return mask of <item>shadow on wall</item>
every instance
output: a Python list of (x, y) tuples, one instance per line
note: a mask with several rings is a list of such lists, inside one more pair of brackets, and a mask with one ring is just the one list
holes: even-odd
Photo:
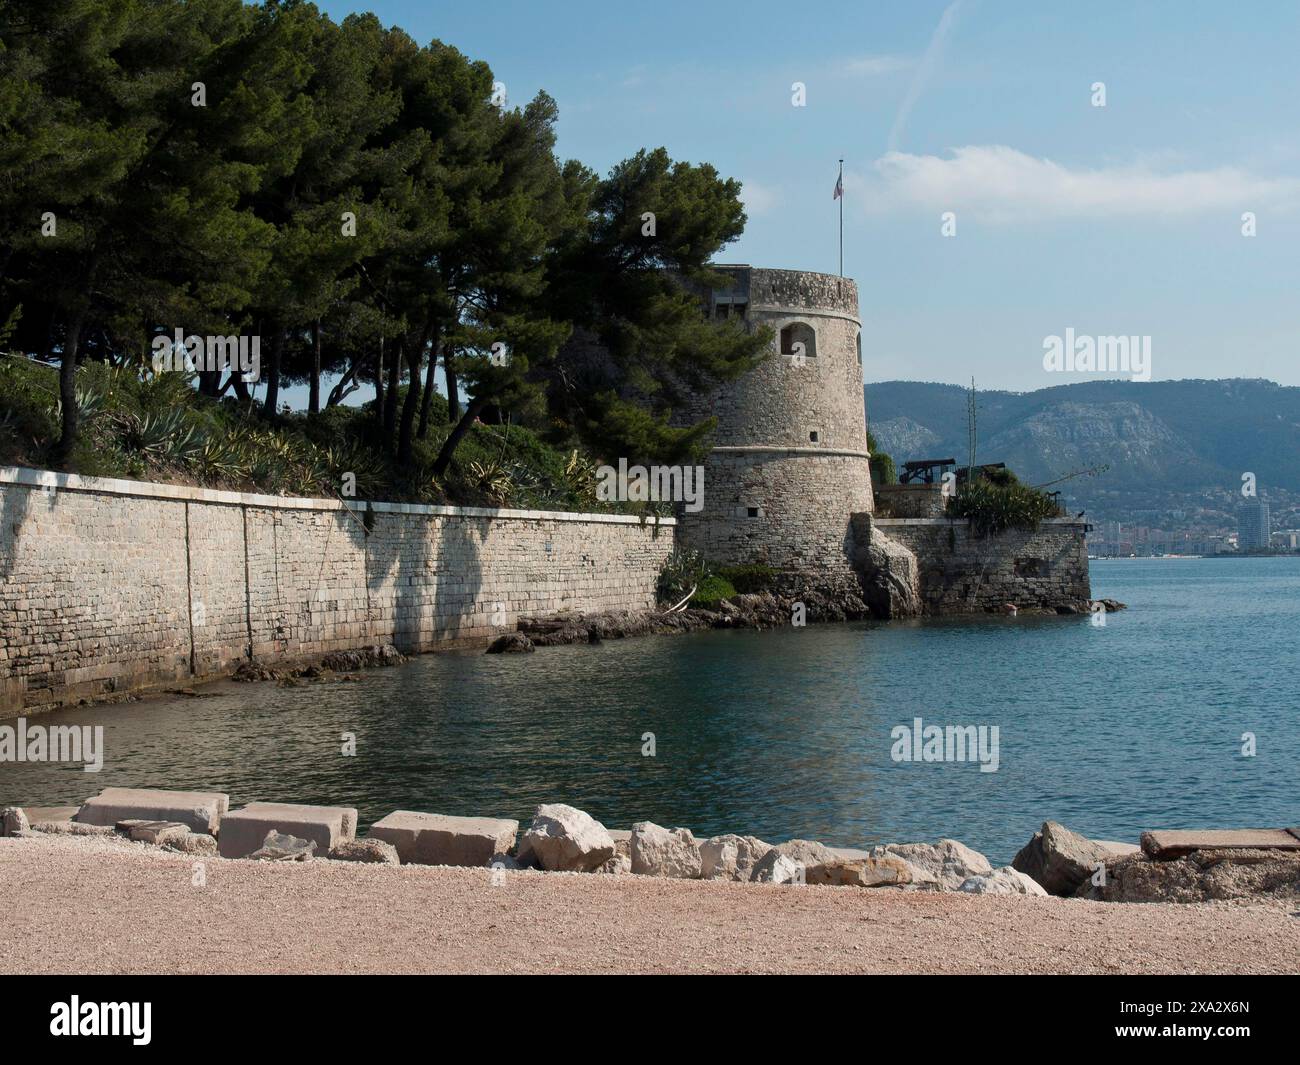
[(471, 617), (483, 584), (481, 536), (474, 522), (442, 516), (414, 518), (401, 514), (373, 514), (373, 524), (366, 550), (371, 632), (376, 639), (388, 638), (402, 653), (416, 652), (461, 634), (461, 618)]

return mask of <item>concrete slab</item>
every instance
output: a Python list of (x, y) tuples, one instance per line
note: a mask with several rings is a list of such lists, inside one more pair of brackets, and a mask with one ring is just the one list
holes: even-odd
[(396, 848), (402, 864), (465, 866), (487, 866), (494, 854), (506, 854), (514, 847), (519, 825), (516, 820), (470, 817), (463, 817), (407, 811), (395, 811), (374, 824), (367, 836), (390, 843)]
[(339, 843), (354, 838), (358, 812), (353, 808), (258, 802), (226, 814), (222, 819), (218, 839), (218, 852), (222, 857), (239, 858), (249, 856), (262, 847), (268, 832), (274, 831), (314, 842), (317, 853), (326, 854)]
[(1155, 859), (1171, 859), (1181, 857), (1198, 850), (1225, 849), (1267, 849), (1300, 850), (1300, 840), (1285, 829), (1244, 829), (1240, 830), (1160, 830), (1144, 832), (1141, 838), (1143, 851)]
[(229, 807), (229, 796), (223, 793), (176, 791), (156, 789), (106, 788), (99, 795), (87, 800), (72, 820), (80, 823), (111, 827), (122, 821), (131, 820), (180, 822), (197, 833), (214, 834)]

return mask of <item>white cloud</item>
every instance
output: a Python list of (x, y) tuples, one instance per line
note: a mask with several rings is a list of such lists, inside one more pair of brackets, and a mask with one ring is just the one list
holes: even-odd
[(968, 146), (954, 149), (947, 158), (890, 151), (877, 161), (862, 199), (870, 210), (895, 209), (912, 205), (938, 210), (965, 210), (990, 221), (1012, 221), (1029, 218), (1182, 215), (1221, 210), (1238, 212), (1300, 203), (1300, 179), (1261, 176), (1234, 166), (1199, 170), (1156, 170), (1148, 163), (1087, 169), (1070, 167), (1004, 146)]
[(781, 198), (778, 190), (775, 186), (771, 186), (748, 180), (742, 180), (742, 189), (739, 197), (744, 206), (748, 216), (752, 217), (768, 213), (779, 204)]

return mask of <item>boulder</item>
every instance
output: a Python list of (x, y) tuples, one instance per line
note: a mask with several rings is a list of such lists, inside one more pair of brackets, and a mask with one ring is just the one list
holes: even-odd
[(364, 838), (343, 841), (335, 845), (328, 853), (328, 858), (332, 860), (377, 864), (401, 865), (398, 849), (392, 843), (376, 838)]
[(755, 866), (751, 879), (754, 883), (799, 884), (805, 883), (805, 868), (801, 863), (773, 848)]
[(834, 886), (883, 887), (904, 886), (912, 883), (912, 869), (905, 860), (893, 857), (872, 858), (868, 857), (855, 858), (836, 855), (835, 862), (819, 866), (815, 874), (811, 868), (805, 872), (808, 884), (825, 884)]
[(987, 874), (970, 877), (959, 886), (958, 890), (969, 893), (984, 894), (1012, 894), (1047, 897), (1048, 892), (1034, 879), (1010, 866), (1003, 866)]
[(407, 811), (395, 811), (374, 824), (367, 837), (391, 843), (396, 849), (402, 863), (451, 866), (486, 866), (495, 855), (509, 853), (514, 847), (519, 825), (516, 820), (473, 817), (463, 817)]
[[(1016, 855), (1011, 864), (1013, 868), (1031, 877), (1050, 894), (1061, 896), (1071, 896), (1093, 873), (1098, 865), (1117, 855), (1117, 849), (1126, 846), (1090, 840), (1049, 819)], [(1135, 852), (1139, 849), (1135, 846), (1130, 849)]]
[(188, 832), (184, 835), (167, 839), (161, 844), (164, 848), (186, 854), (197, 856), (215, 856), (218, 852), (217, 841), (213, 836), (201, 833)]
[(937, 844), (915, 843), (878, 846), (872, 850), (872, 857), (878, 858), (890, 856), (903, 859), (911, 868), (912, 884), (919, 885), (932, 883), (942, 890), (957, 890), (969, 877), (986, 875), (992, 872), (992, 866), (984, 856), (955, 840), (941, 839)]
[(629, 854), (616, 852), (614, 856), (609, 859), (599, 867), (598, 872), (615, 875), (630, 875), (632, 871), (631, 860)]
[(188, 826), (179, 822), (167, 821), (128, 820), (120, 822), (115, 826), (117, 831), (125, 834), (130, 840), (155, 845), (165, 845), (190, 834)]
[(496, 639), (488, 646), (486, 653), (490, 654), (513, 653), (530, 653), (535, 652), (536, 648), (530, 638), (522, 632), (513, 632), (501, 636)]
[(694, 879), (701, 877), (702, 862), (699, 844), (689, 829), (677, 828), (670, 830), (648, 821), (633, 824), (630, 841), (630, 867), (633, 874)]
[(538, 806), (531, 825), (524, 835), (519, 848), (520, 863), (535, 862), (540, 868), (550, 871), (593, 872), (614, 856), (616, 850), (614, 841), (604, 826), (584, 812), (566, 804), (552, 803)]
[(1178, 859), (1160, 861), (1140, 852), (1106, 860), (1105, 884), (1095, 885), (1090, 877), (1076, 890), (1075, 897), (1110, 902), (1168, 902), (1183, 903), (1238, 899), (1285, 899), (1290, 906), (1300, 897), (1300, 852), (1276, 850), (1202, 850)]
[(778, 845), (776, 849), (790, 859), (804, 866), (807, 883), (829, 883), (829, 874), (825, 871), (834, 866), (838, 866), (841, 860), (832, 850), (819, 842), (799, 839), (793, 839)]
[(710, 838), (700, 843), (701, 879), (750, 882), (755, 866), (774, 847), (756, 837), (726, 834)]
[(865, 549), (859, 551), (857, 558), (862, 572), (863, 596), (874, 617), (892, 619), (918, 616), (922, 610), (919, 586), (918, 563), (915, 555), (903, 545), (891, 539), (873, 526)]
[(315, 842), (272, 830), (267, 832), (261, 847), (245, 856), (252, 860), (263, 861), (309, 861), (317, 848)]
[(23, 808), (10, 806), (0, 812), (0, 836), (17, 836), (29, 830), (30, 823)]

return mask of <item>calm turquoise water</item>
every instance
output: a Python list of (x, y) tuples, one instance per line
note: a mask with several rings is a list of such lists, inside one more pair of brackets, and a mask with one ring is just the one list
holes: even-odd
[[(110, 784), (224, 790), (238, 803), (255, 799), (356, 805), (367, 822), (397, 808), (526, 819), (540, 801), (568, 801), (615, 828), (640, 819), (690, 827), (700, 836), (733, 830), (774, 840), (803, 836), (845, 846), (954, 837), (1006, 862), (1046, 817), (1096, 837), (1134, 840), (1144, 828), (1300, 825), (1300, 559), (1122, 560), (1093, 563), (1093, 593), (1129, 603), (1101, 629), (1078, 617), (818, 626), (774, 632), (721, 632), (549, 649), (530, 656), (429, 655), (398, 668), (369, 673), (364, 683), (304, 686), (222, 685), (218, 695), (64, 711), (31, 722), (105, 725), (106, 762), (97, 776), (69, 766), (0, 763), (0, 804), (72, 804)], [(977, 764), (892, 762), (890, 729), (920, 716), (926, 723), (999, 726), (1000, 769), (982, 774)], [(341, 732), (357, 734), (357, 756), (339, 755)], [(1241, 756), (1241, 735), (1257, 735), (1257, 756)], [(641, 755), (644, 732), (655, 733), (656, 756)]]

